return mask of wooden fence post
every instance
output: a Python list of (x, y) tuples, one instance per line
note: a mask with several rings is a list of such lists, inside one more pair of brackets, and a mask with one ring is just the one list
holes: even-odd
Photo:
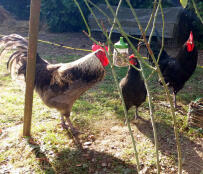
[(41, 0), (31, 0), (30, 14), (29, 27), (29, 35), (28, 52), (28, 56), (26, 74), (26, 86), (25, 97), (24, 116), (24, 121), (23, 132), (23, 136), (30, 136), (32, 112), (33, 96), (34, 85), (35, 75), (36, 60), (37, 48), (37, 44), (38, 32), (39, 24), (40, 10)]

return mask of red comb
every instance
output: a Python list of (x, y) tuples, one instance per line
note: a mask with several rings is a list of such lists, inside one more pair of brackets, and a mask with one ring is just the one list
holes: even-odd
[[(95, 50), (101, 49), (105, 52), (103, 47), (101, 47), (101, 46), (96, 44), (95, 42), (92, 46), (92, 51), (97, 51)], [(108, 51), (108, 47), (106, 45), (105, 47), (106, 51)]]
[(193, 40), (193, 34), (191, 30), (189, 38), (192, 42)]
[(98, 45), (94, 43), (92, 46), (92, 51), (97, 51), (95, 50), (101, 49), (102, 51), (98, 54), (98, 58), (99, 58), (103, 65), (103, 66), (107, 66), (109, 63), (109, 61), (106, 55), (105, 51), (106, 50), (108, 53), (108, 48), (109, 47), (105, 46), (105, 50), (104, 49), (104, 48), (99, 45)]
[(128, 59), (135, 58), (135, 56), (136, 55), (132, 54), (128, 57), (130, 58)]
[(194, 47), (194, 45), (193, 34), (191, 30), (189, 37), (187, 41), (187, 51), (189, 52), (193, 51)]

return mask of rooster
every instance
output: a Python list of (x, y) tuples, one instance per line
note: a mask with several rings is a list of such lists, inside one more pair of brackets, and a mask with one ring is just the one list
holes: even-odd
[[(184, 86), (185, 82), (189, 79), (196, 69), (198, 57), (198, 52), (196, 47), (194, 43), (193, 34), (191, 30), (188, 40), (183, 44), (183, 45), (180, 49), (176, 57), (173, 57), (169, 56), (165, 50), (162, 51), (158, 64), (163, 75), (165, 81), (168, 86), (172, 88), (174, 96), (174, 105), (175, 109), (177, 107), (176, 100), (176, 96), (180, 89), (181, 90)], [(160, 46), (160, 45), (161, 44), (152, 42), (151, 44), (151, 48), (154, 53), (156, 59), (158, 57)], [(149, 55), (149, 60), (151, 60), (152, 61), (151, 57)]]
[[(92, 47), (93, 52), (73, 62), (67, 63), (52, 64), (43, 59), (37, 54), (36, 59), (36, 67), (35, 80), (34, 84), (35, 90), (39, 95), (42, 100), (48, 107), (57, 109), (61, 114), (61, 121), (62, 127), (67, 129), (70, 128), (73, 134), (78, 133), (77, 129), (73, 126), (70, 120), (70, 115), (74, 102), (86, 91), (94, 85), (102, 80), (105, 74), (105, 70), (104, 67), (108, 65), (108, 60), (105, 53), (104, 49), (98, 45), (94, 44)], [(0, 39), (0, 48), (2, 49), (0, 53), (1, 57), (0, 58), (4, 58), (2, 52), (7, 54), (12, 51), (12, 53), (9, 58), (7, 62), (7, 68), (9, 69), (12, 79), (22, 80), (25, 81), (26, 73), (27, 58), (27, 54), (28, 43), (26, 39), (19, 35), (15, 34), (10, 34), (12, 35), (5, 36)], [(107, 47), (104, 48), (107, 50)]]
[(136, 108), (135, 119), (136, 119), (139, 117), (138, 112), (138, 108), (146, 99), (146, 95), (147, 93), (145, 85), (143, 80), (141, 76), (139, 71), (136, 70), (132, 65), (136, 66), (134, 67), (140, 68), (139, 62), (137, 60), (134, 55), (133, 53), (129, 58), (129, 61), (131, 65), (129, 65), (129, 68), (127, 73), (125, 77), (121, 80), (119, 84), (122, 91), (122, 93), (127, 111), (133, 106), (137, 107)]

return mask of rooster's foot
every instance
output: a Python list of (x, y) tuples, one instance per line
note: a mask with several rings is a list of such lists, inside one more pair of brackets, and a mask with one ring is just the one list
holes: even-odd
[(74, 128), (70, 128), (71, 130), (71, 134), (72, 132), (73, 136), (76, 136), (80, 134), (80, 131), (78, 129)]
[(61, 123), (61, 125), (64, 129), (69, 130), (70, 128), (70, 130), (72, 134), (72, 135), (76, 136), (80, 133), (78, 129), (74, 127), (68, 125), (64, 123)]
[(62, 128), (67, 129), (65, 130), (69, 129), (69, 126), (64, 123), (61, 123)]
[(135, 124), (139, 123), (139, 121), (143, 118), (141, 117), (137, 114), (135, 114), (133, 122)]
[(134, 118), (134, 120), (137, 120), (141, 118), (139, 115), (135, 115)]
[(129, 120), (127, 121), (128, 120), (125, 120), (125, 124), (126, 126)]
[(176, 105), (174, 106), (175, 110), (180, 110), (182, 107), (180, 105)]

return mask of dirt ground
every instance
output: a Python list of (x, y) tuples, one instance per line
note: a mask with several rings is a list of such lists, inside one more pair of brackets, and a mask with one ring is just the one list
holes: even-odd
[[(105, 125), (105, 127), (101, 127), (104, 131), (100, 133), (93, 144), (89, 148), (99, 151), (103, 151), (116, 154), (119, 158), (119, 149), (123, 148), (127, 144), (131, 143), (131, 139), (124, 140), (128, 132), (127, 127), (120, 126), (119, 123), (113, 123), (108, 121), (100, 125)], [(42, 27), (39, 33), (39, 39), (48, 41), (62, 44), (74, 48), (91, 49), (92, 42), (82, 33), (70, 33), (56, 34), (43, 31)], [(193, 174), (198, 174), (203, 165), (203, 146), (203, 140), (197, 140), (195, 143), (188, 139), (184, 141), (184, 148), (188, 153), (192, 153), (192, 155), (185, 153), (183, 167), (186, 172), (184, 173)], [(86, 55), (88, 52), (81, 51), (71, 50), (53, 46), (39, 42), (38, 47), (38, 51), (41, 56), (53, 56), (53, 60), (55, 56), (74, 55)], [(0, 25), (0, 34), (5, 35), (15, 33), (19, 34), (23, 36), (27, 36), (28, 32), (28, 22), (24, 21), (10, 21), (4, 25)], [(143, 138), (145, 134), (150, 140), (153, 136), (148, 133), (153, 131), (150, 122), (143, 121), (136, 125), (138, 130), (139, 130), (140, 134), (136, 136), (138, 141)], [(169, 145), (167, 143), (168, 139), (174, 139), (173, 134), (173, 129), (169, 127), (169, 131), (170, 137), (165, 137), (163, 136), (159, 138), (162, 153), (166, 154), (171, 152), (171, 148), (175, 150), (175, 145), (173, 144)], [(199, 50), (199, 65), (203, 66), (203, 50)], [(167, 51), (170, 53), (168, 54), (175, 55), (177, 51), (176, 47)], [(163, 166), (167, 167), (167, 162), (164, 162)], [(173, 173), (177, 173), (177, 168), (175, 168)], [(167, 172), (171, 174), (171, 170)], [(183, 136), (180, 137), (183, 138)], [(190, 162), (186, 161), (192, 161)]]

